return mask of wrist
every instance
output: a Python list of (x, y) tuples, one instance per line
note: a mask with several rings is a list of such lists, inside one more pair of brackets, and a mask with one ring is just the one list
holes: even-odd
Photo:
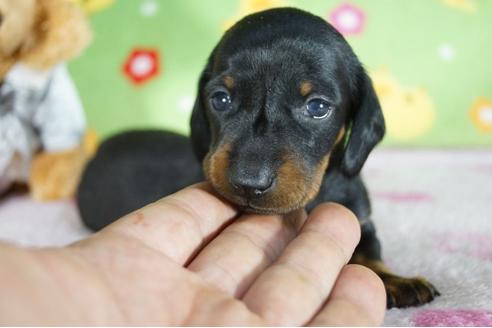
[[(105, 298), (103, 284), (96, 274), (77, 254), (69, 249), (38, 249), (20, 248), (0, 243), (0, 262), (2, 266), (0, 273), (0, 279), (3, 283), (2, 292), (0, 299), (0, 316), (2, 324), (15, 325), (32, 325), (85, 324), (107, 322), (112, 312), (108, 309), (110, 302)], [(94, 302), (100, 302), (100, 306), (95, 305)]]

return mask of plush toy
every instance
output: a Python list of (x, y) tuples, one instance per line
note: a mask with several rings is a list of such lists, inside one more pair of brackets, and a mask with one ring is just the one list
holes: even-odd
[(27, 183), (33, 198), (40, 200), (52, 200), (73, 196), (82, 168), (95, 147), (95, 135), (86, 133), (84, 112), (79, 98), (64, 63), (79, 54), (89, 43), (91, 35), (86, 17), (77, 5), (67, 0), (0, 0), (0, 193), (4, 192), (15, 183)]

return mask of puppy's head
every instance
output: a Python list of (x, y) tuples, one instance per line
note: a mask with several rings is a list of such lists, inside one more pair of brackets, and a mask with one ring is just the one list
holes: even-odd
[(384, 135), (384, 119), (370, 80), (348, 44), (336, 30), (320, 18), (296, 9), (282, 8), (265, 11), (247, 16), (227, 31), (212, 53), (200, 78), (198, 94), (191, 118), (191, 133), (194, 150), (203, 164), (206, 177), (221, 195), (248, 211), (260, 213), (285, 213), (304, 206), (315, 197), (328, 167), (341, 169), (347, 176), (357, 175), (371, 150)]

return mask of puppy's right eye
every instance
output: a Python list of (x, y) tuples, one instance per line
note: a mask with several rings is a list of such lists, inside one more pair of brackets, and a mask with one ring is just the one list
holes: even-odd
[(333, 109), (334, 107), (329, 104), (328, 102), (323, 99), (319, 98), (314, 98), (309, 101), (306, 105), (306, 114), (311, 117), (315, 119), (323, 119), (327, 117)]
[(232, 100), (229, 94), (223, 91), (218, 91), (213, 94), (211, 98), (211, 102), (214, 109), (218, 111), (225, 111), (229, 109), (230, 109)]

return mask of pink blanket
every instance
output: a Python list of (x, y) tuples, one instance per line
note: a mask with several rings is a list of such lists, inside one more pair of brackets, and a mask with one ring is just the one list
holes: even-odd
[[(470, 150), (452, 151), (421, 151), (380, 150), (373, 153), (367, 163), (363, 173), (373, 201), (373, 215), (382, 241), (384, 257), (389, 266), (397, 273), (408, 276), (421, 275), (427, 277), (443, 294), (430, 304), (417, 308), (389, 310), (386, 314), (385, 325), (398, 326), (492, 326), (492, 151), (474, 151)], [(0, 239), (24, 245), (44, 246), (49, 245), (64, 245), (87, 236), (90, 232), (83, 227), (72, 202), (60, 202), (41, 204), (33, 202), (26, 197), (12, 197), (0, 203)]]

